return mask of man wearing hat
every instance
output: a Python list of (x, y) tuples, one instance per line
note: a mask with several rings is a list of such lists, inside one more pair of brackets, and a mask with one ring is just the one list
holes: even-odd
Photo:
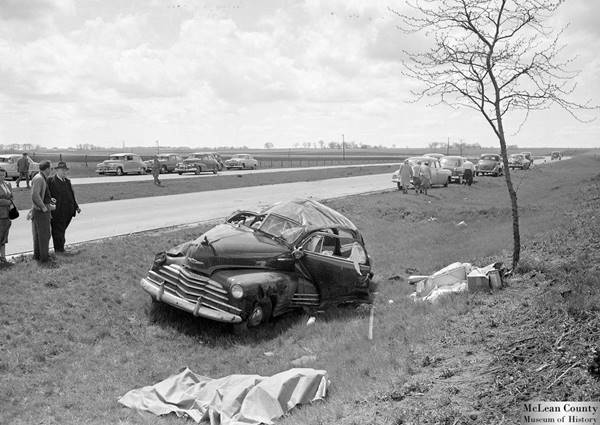
[(48, 179), (48, 185), (52, 198), (56, 198), (56, 209), (52, 211), (51, 224), (51, 231), (54, 249), (55, 253), (65, 253), (65, 232), (72, 219), (77, 213), (81, 213), (81, 210), (77, 204), (70, 180), (67, 177), (68, 166), (64, 161), (60, 161), (55, 168), (55, 175)]

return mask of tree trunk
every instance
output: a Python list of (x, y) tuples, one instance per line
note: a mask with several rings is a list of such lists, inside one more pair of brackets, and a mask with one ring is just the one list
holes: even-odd
[(512, 267), (513, 271), (516, 267), (520, 259), (520, 240), (519, 219), (519, 215), (517, 199), (517, 194), (515, 190), (511, 179), (510, 170), (508, 166), (508, 159), (505, 139), (501, 119), (499, 120), (499, 138), (504, 169), (504, 173), (507, 187), (511, 203), (513, 230), (513, 244)]

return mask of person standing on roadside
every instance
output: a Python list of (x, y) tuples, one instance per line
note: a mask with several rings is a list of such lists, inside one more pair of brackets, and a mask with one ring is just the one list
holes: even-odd
[(420, 167), (421, 190), (421, 192), (427, 195), (428, 188), (430, 187), (431, 179), (431, 170), (427, 162), (424, 162)]
[(55, 175), (47, 179), (50, 196), (56, 200), (56, 208), (51, 214), (51, 233), (55, 253), (65, 253), (65, 232), (72, 219), (77, 213), (81, 213), (81, 210), (77, 204), (71, 182), (67, 177), (68, 168), (66, 162), (60, 161), (55, 168)]
[(41, 263), (46, 263), (49, 259), (49, 242), (51, 234), (51, 211), (55, 209), (54, 203), (51, 197), (47, 182), (47, 179), (51, 171), (51, 164), (49, 160), (44, 160), (39, 163), (39, 173), (35, 175), (32, 181), (32, 188), (31, 193), (33, 206), (31, 214), (33, 241), (33, 258)]
[(159, 161), (157, 156), (154, 156), (154, 158), (152, 166), (152, 173), (154, 181), (154, 184), (160, 186), (161, 184), (161, 180), (160, 182), (159, 178), (161, 167), (160, 161)]
[(414, 185), (416, 195), (418, 195), (420, 191), (421, 182), (420, 175), (420, 171), (421, 161), (417, 161), (415, 165), (412, 167), (413, 181), (413, 187)]
[(464, 172), (464, 182), (467, 186), (471, 186), (473, 182), (473, 180), (474, 164), (470, 161), (466, 159), (463, 164)]
[(5, 250), (8, 239), (9, 230), (11, 226), (11, 222), (9, 218), (9, 211), (12, 205), (13, 196), (10, 184), (5, 181), (7, 174), (6, 170), (0, 167), (0, 269), (1, 267), (12, 264), (6, 261), (6, 254)]
[(402, 187), (403, 192), (405, 195), (408, 191), (408, 187), (410, 183), (410, 180), (413, 175), (413, 172), (408, 160), (406, 159), (399, 169), (399, 174), (400, 184)]
[(16, 187), (18, 188), (21, 180), (26, 180), (27, 188), (30, 188), (30, 180), (29, 176), (30, 176), (29, 172), (30, 160), (26, 152), (24, 152), (17, 162), (17, 170), (19, 175), (16, 181)]

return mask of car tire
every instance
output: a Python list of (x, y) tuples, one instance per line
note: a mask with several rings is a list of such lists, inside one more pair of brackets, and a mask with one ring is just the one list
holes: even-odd
[(447, 179), (443, 185), (443, 187), (448, 187), (450, 178), (448, 180)]
[(182, 176), (180, 175), (184, 174), (182, 172), (178, 172), (178, 175)]
[(195, 174), (198, 175), (202, 173), (203, 171), (202, 166), (198, 166), (195, 171)]
[(118, 167), (116, 171), (116, 175), (119, 176), (123, 176), (124, 174), (123, 169), (120, 167)]
[(242, 163), (241, 168), (241, 169), (245, 169), (246, 167), (245, 163)]
[(212, 170), (213, 174), (217, 174), (218, 172), (218, 168), (217, 170), (216, 168)]

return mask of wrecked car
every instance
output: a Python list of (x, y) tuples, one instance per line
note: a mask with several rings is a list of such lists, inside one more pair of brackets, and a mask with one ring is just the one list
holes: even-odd
[(311, 200), (299, 200), (277, 204), (260, 212), (237, 211), (223, 223), (217, 225), (196, 239), (157, 254), (147, 276), (141, 279), (141, 286), (153, 299), (170, 305), (194, 315), (221, 322), (233, 323), (240, 327), (256, 326), (272, 317), (276, 317), (294, 309), (303, 308), (310, 310), (348, 302), (371, 303), (371, 263), (360, 232), (352, 222), (340, 213), (318, 202)]

